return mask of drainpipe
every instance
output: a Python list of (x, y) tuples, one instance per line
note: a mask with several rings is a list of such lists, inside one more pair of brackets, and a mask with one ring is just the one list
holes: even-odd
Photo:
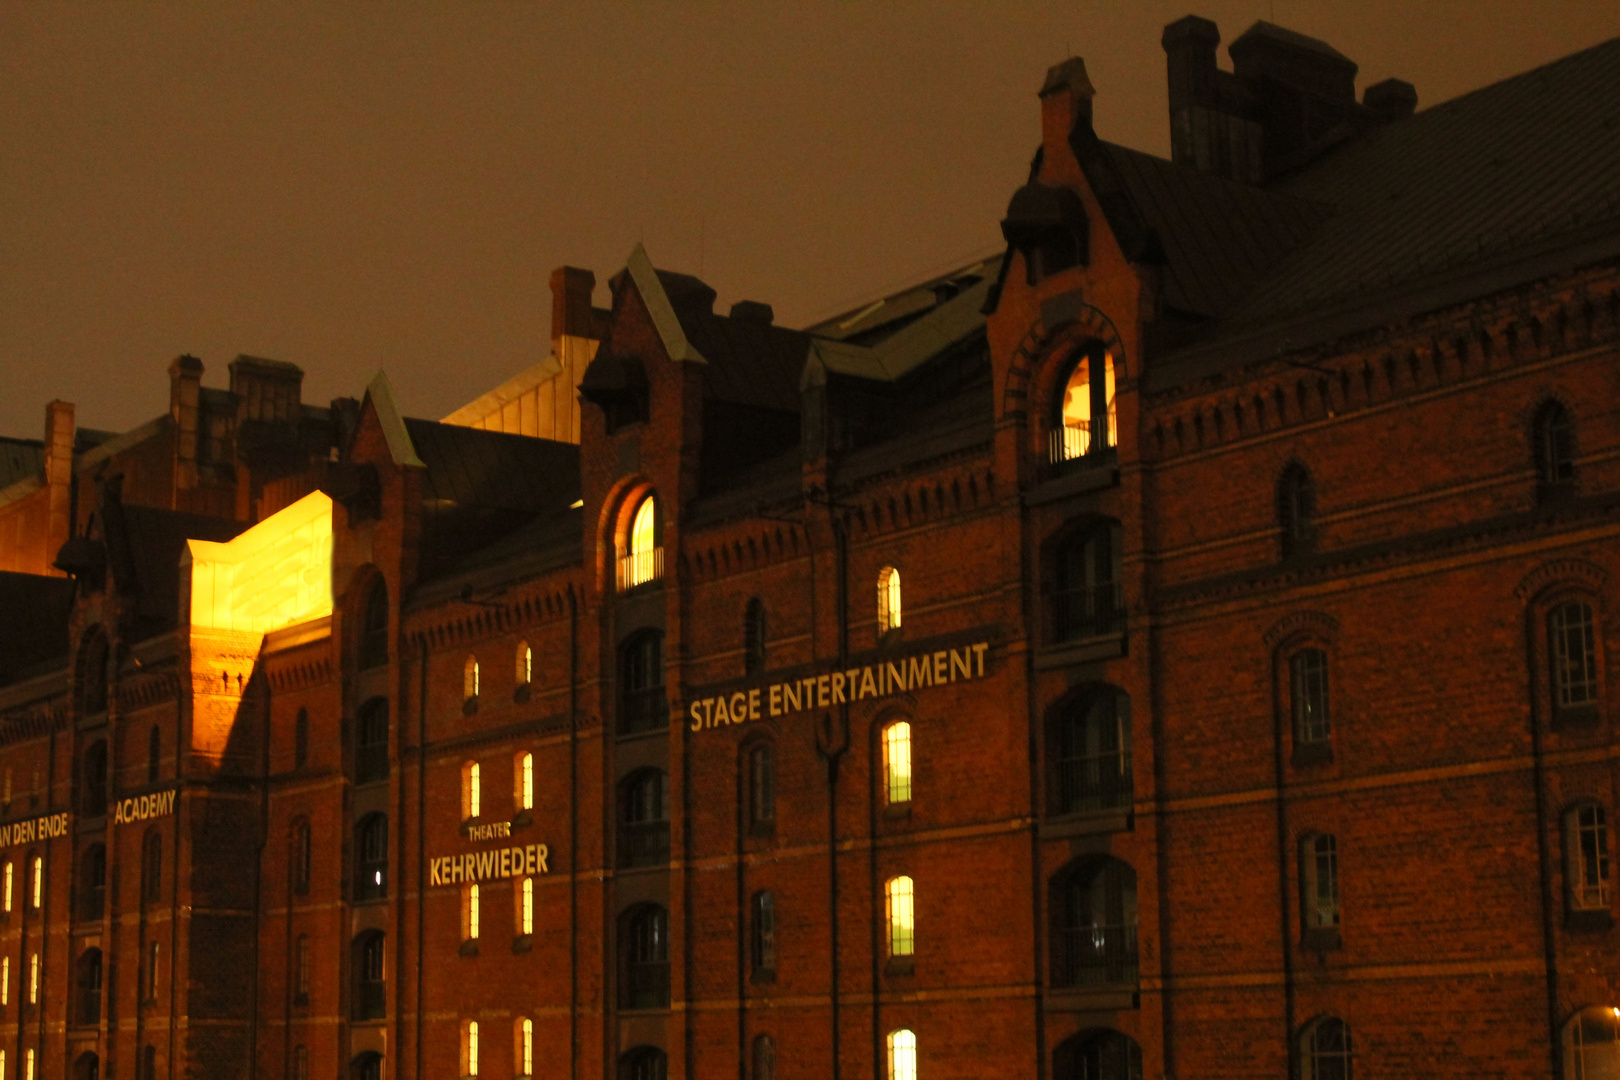
[(569, 645), (569, 763), (570, 786), (569, 911), (570, 932), (569, 939), (570, 998), (569, 1007), (569, 1073), (571, 1080), (578, 1080), (578, 917), (577, 911), (578, 873), (578, 774), (577, 770), (578, 748), (577, 716), (578, 712), (578, 600), (572, 584), (567, 592), (570, 624)]
[(253, 962), (249, 1049), (251, 1060), (248, 1076), (256, 1078), (259, 1073), (258, 1046), (261, 938), (263, 907), (263, 863), (265, 856), (269, 823), (268, 805), (269, 801), (271, 701), (268, 686), (264, 686), (260, 708), (261, 730), (260, 815), (253, 873), (254, 879)]
[[(1552, 881), (1553, 868), (1547, 843), (1548, 797), (1545, 752), (1537, 703), (1543, 698), (1539, 680), (1539, 665), (1531, 663), (1528, 674), (1530, 735), (1532, 748), (1538, 861), (1540, 873), (1540, 890), (1549, 1044), (1552, 1077), (1563, 1077), (1559, 1035), (1559, 1019), (1557, 943), (1554, 918), (1555, 904)], [(1526, 655), (1536, 656), (1536, 621), (1533, 612), (1526, 612)]]
[[(831, 979), (830, 984), (832, 1080), (841, 1080), (841, 1049), (838, 887), (837, 816), (837, 791), (839, 764), (848, 744), (848, 707), (846, 703), (839, 706), (836, 728), (831, 714), (824, 714), (820, 748), (827, 761), (829, 877), (829, 922), (831, 958)], [(848, 658), (848, 611), (847, 596), (848, 558), (847, 537), (843, 522), (836, 517), (829, 498), (829, 508), (834, 537), (836, 602), (835, 607), (838, 629), (838, 658), (841, 671)]]
[[(425, 856), (426, 750), (426, 713), (428, 654), (428, 641), (425, 633), (420, 636), (418, 707), (418, 744), (416, 748), (418, 759), (418, 834), (417, 838), (418, 860), (416, 973), (415, 1075), (418, 1080), (423, 1076), (424, 968), (426, 876)], [(401, 782), (401, 800), (403, 803), (403, 776)], [(402, 809), (401, 822), (405, 818)]]
[(1273, 662), (1273, 687), (1274, 743), (1273, 750), (1276, 817), (1276, 852), (1278, 875), (1281, 953), (1284, 983), (1284, 1045), (1287, 1049), (1287, 1074), (1290, 1080), (1297, 1076), (1297, 1059), (1294, 1051), (1296, 998), (1293, 942), (1290, 917), (1291, 885), (1289, 870), (1290, 849), (1285, 791), (1284, 726), (1292, 721), (1279, 706), (1281, 691), (1278, 681), (1282, 676), (1277, 664)]

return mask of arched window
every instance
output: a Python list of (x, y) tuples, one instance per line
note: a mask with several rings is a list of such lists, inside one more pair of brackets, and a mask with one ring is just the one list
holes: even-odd
[(1054, 878), (1052, 909), (1055, 924), (1052, 936), (1052, 986), (1075, 987), (1095, 985), (1134, 985), (1138, 980), (1136, 877), (1132, 867), (1116, 858), (1086, 859)]
[(13, 908), (14, 870), (14, 864), (8, 860), (0, 872), (0, 910), (9, 914)]
[(1112, 520), (1101, 520), (1072, 532), (1056, 549), (1053, 567), (1053, 619), (1054, 641), (1065, 642), (1118, 633), (1123, 630), (1123, 602), (1118, 563), (1120, 552), (1120, 525)]
[(479, 1075), (479, 1025), (477, 1021), (467, 1021), (462, 1024), (461, 1075), (465, 1077), (475, 1077)]
[(1308, 833), (1302, 838), (1300, 852), (1302, 893), (1301, 910), (1305, 944), (1320, 947), (1332, 947), (1338, 944), (1341, 914), (1337, 876), (1337, 838), (1331, 833)]
[(312, 832), (308, 820), (301, 820), (295, 824), (292, 834), (291, 855), (291, 881), (294, 892), (301, 895), (307, 894), (310, 887), (312, 863)]
[(85, 1051), (76, 1059), (73, 1068), (73, 1080), (100, 1080), (100, 1057), (93, 1051)]
[(887, 1053), (887, 1065), (886, 1080), (917, 1080), (917, 1040), (915, 1034), (906, 1028), (889, 1032), (886, 1039)]
[(1611, 905), (1609, 825), (1604, 807), (1595, 802), (1583, 802), (1567, 810), (1564, 815), (1565, 874), (1569, 912), (1573, 915), (1580, 913), (1597, 913), (1606, 923)]
[(902, 875), (889, 879), (885, 884), (885, 916), (887, 952), (890, 958), (908, 958), (914, 955), (915, 947), (914, 891), (913, 880), (908, 876)]
[(649, 904), (633, 909), (626, 920), (621, 948), (623, 957), (621, 1007), (629, 1009), (667, 1008), (669, 1003), (669, 981), (667, 912), (662, 907)]
[[(299, 1044), (294, 1049), (291, 1080), (309, 1080), (309, 1057), (307, 1044)], [(151, 1080), (156, 1080), (155, 1065), (155, 1050), (149, 1047), (148, 1051), (153, 1057), (153, 1070), (151, 1074)]]
[(28, 1004), (33, 1005), (38, 1004), (40, 984), (40, 956), (38, 952), (32, 952), (29, 958), (27, 995)]
[(1299, 1067), (1302, 1080), (1353, 1080), (1351, 1037), (1349, 1026), (1337, 1017), (1324, 1016), (1308, 1024), (1301, 1034), (1299, 1047), (1300, 1061)]
[(1114, 687), (1099, 687), (1076, 698), (1059, 715), (1056, 726), (1053, 812), (1059, 815), (1131, 807), (1134, 795), (1131, 748), (1131, 722), (1128, 696)]
[(1308, 554), (1314, 545), (1315, 532), (1313, 522), (1315, 511), (1314, 484), (1309, 470), (1300, 462), (1292, 462), (1284, 470), (1278, 482), (1277, 495), (1277, 512), (1281, 535), (1281, 549), (1284, 559)]
[(621, 734), (631, 734), (665, 729), (668, 725), (669, 708), (664, 685), (663, 634), (656, 630), (646, 630), (629, 639), (621, 648), (619, 667), (619, 730)]
[(108, 704), (108, 671), (109, 647), (106, 635), (98, 626), (90, 630), (81, 643), (77, 667), (77, 701), (79, 716), (90, 716), (106, 712)]
[(534, 1073), (534, 1026), (531, 1018), (519, 1018), (514, 1025), (514, 1057), (515, 1071), (519, 1079), (532, 1077)]
[(159, 777), (161, 753), (161, 731), (159, 725), (153, 725), (149, 731), (147, 761), (147, 783), (155, 783)]
[(751, 959), (752, 979), (757, 982), (774, 981), (776, 966), (775, 917), (773, 893), (767, 890), (756, 893), (751, 901)]
[(294, 1001), (299, 1004), (307, 1004), (309, 999), (312, 973), (312, 958), (310, 941), (307, 935), (300, 934), (296, 940), (294, 960)]
[(307, 709), (299, 708), (296, 718), (295, 725), (294, 768), (304, 768), (308, 762), (309, 742), (309, 718)]
[(80, 889), (79, 918), (84, 921), (93, 921), (101, 919), (104, 909), (107, 861), (105, 845), (93, 844), (82, 854), (80, 866)]
[(518, 811), (533, 810), (535, 799), (534, 772), (534, 755), (530, 752), (525, 751), (517, 754), (514, 759), (514, 802)]
[(527, 876), (514, 880), (515, 924), (519, 936), (528, 936), (533, 934), (534, 910), (534, 878)]
[(99, 1022), (102, 981), (102, 954), (100, 948), (89, 948), (82, 953), (75, 966), (75, 987), (76, 991), (75, 1020), (80, 1025), (92, 1025)]
[(1054, 1055), (1054, 1080), (1143, 1080), (1142, 1054), (1139, 1045), (1128, 1036), (1113, 1030), (1084, 1032), (1068, 1040), (1058, 1048)]
[[(1049, 452), (1050, 462), (1057, 464), (1102, 452), (1118, 444), (1115, 355), (1098, 343), (1093, 344), (1076, 360), (1058, 396)], [(1095, 419), (1106, 417), (1106, 426)], [(1094, 378), (1099, 368), (1103, 379)]]
[(1555, 605), (1547, 614), (1548, 646), (1555, 711), (1589, 711), (1599, 700), (1596, 626), (1591, 605), (1579, 600), (1570, 600)]
[(757, 834), (768, 833), (774, 829), (775, 819), (775, 784), (774, 747), (769, 743), (758, 743), (748, 751), (748, 813), (751, 832)]
[(895, 567), (886, 567), (878, 575), (877, 586), (878, 633), (881, 636), (899, 628), (902, 623), (902, 603), (900, 573)]
[(621, 1057), (619, 1071), (620, 1080), (667, 1080), (667, 1055), (661, 1050), (653, 1047), (643, 1046), (630, 1050)]
[(530, 685), (533, 675), (533, 656), (531, 647), (527, 641), (521, 641), (517, 644), (515, 659), (515, 683), (518, 688), (526, 688)]
[(386, 814), (374, 813), (361, 819), (355, 830), (355, 901), (386, 898), (388, 889), (388, 820)]
[(374, 1051), (367, 1051), (356, 1056), (351, 1063), (350, 1073), (352, 1080), (383, 1080), (383, 1060), (382, 1055)]
[(390, 770), (389, 755), (390, 723), (389, 704), (386, 698), (379, 697), (368, 700), (359, 710), (358, 731), (355, 750), (355, 783), (362, 784), (388, 780)]
[(626, 539), (626, 552), (619, 561), (619, 587), (622, 591), (660, 580), (662, 575), (661, 525), (655, 495), (649, 494), (641, 499), (634, 512)]
[(745, 608), (744, 621), (744, 650), (745, 674), (752, 675), (762, 671), (765, 666), (766, 644), (766, 619), (763, 601), (756, 597), (749, 600)]
[(480, 693), (480, 670), (478, 662), (475, 656), (469, 655), (464, 664), (464, 706), (467, 711), (475, 709)]
[(1289, 693), (1292, 724), (1296, 747), (1324, 746), (1330, 742), (1331, 736), (1328, 660), (1326, 651), (1317, 647), (1306, 647), (1293, 652), (1289, 659)]
[(37, 911), (41, 909), (43, 902), (43, 895), (45, 884), (45, 872), (42, 856), (34, 855), (31, 862), (30, 909)]
[(464, 820), (470, 820), (481, 816), (481, 769), (478, 761), (465, 762), (462, 767), (462, 787), (461, 791), (462, 815)]
[[(1584, 1007), (1565, 1024), (1563, 1035), (1563, 1076), (1571, 1080), (1602, 1080), (1620, 1075), (1620, 1007)], [(1348, 1070), (1343, 1075), (1349, 1077)]]
[(386, 666), (389, 658), (389, 602), (386, 584), (380, 578), (372, 586), (366, 598), (359, 652), (359, 667), (363, 670)]
[(752, 1060), (752, 1080), (775, 1080), (776, 1048), (775, 1043), (771, 1036), (762, 1034), (754, 1038)]
[(1538, 409), (1534, 421), (1534, 451), (1537, 479), (1543, 491), (1568, 487), (1576, 479), (1574, 425), (1568, 410), (1560, 401), (1549, 400)]
[(386, 1017), (385, 936), (379, 931), (368, 931), (356, 937), (353, 949), (353, 992), (352, 1018), (359, 1021), (382, 1019)]
[(155, 902), (162, 899), (162, 838), (156, 828), (148, 831), (143, 840), (141, 878), (141, 895), (144, 902)]
[(890, 723), (882, 730), (882, 747), (886, 803), (892, 807), (908, 806), (912, 798), (912, 761), (911, 728), (909, 722), (901, 720)]
[(108, 802), (108, 758), (107, 745), (104, 740), (96, 740), (85, 750), (82, 761), (81, 774), (82, 785), (81, 789), (80, 812), (86, 817), (97, 817), (106, 814)]
[(481, 888), (478, 882), (469, 882), (462, 885), (462, 936), (464, 943), (476, 943), (481, 935)]
[(644, 769), (632, 774), (621, 783), (619, 797), (619, 866), (624, 867), (650, 866), (667, 862), (669, 854), (669, 823), (665, 773), (656, 769)]
[(142, 977), (141, 1000), (151, 1002), (158, 999), (160, 968), (161, 942), (157, 940), (152, 940), (147, 943), (146, 954), (144, 958), (144, 971), (139, 973)]

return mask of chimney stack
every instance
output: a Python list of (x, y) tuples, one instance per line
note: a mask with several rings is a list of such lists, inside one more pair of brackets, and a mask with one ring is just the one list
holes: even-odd
[(591, 270), (562, 265), (553, 271), (550, 281), (552, 296), (551, 340), (555, 343), (562, 336), (598, 339), (596, 315), (592, 306), (595, 277)]
[(1069, 152), (1069, 135), (1082, 120), (1088, 127), (1092, 121), (1092, 100), (1095, 94), (1082, 58), (1073, 57), (1049, 69), (1039, 95), (1042, 107), (1043, 146), (1046, 160), (1052, 161)]
[[(71, 403), (53, 399), (46, 407), (44, 447), (44, 470), (48, 499), (44, 560), (48, 564), (71, 536), (73, 521), (73, 455), (75, 439), (75, 406)], [(44, 572), (62, 575), (62, 571), (51, 568)]]
[(1379, 120), (1386, 123), (1405, 118), (1414, 114), (1419, 96), (1411, 83), (1400, 79), (1392, 78), (1367, 87), (1363, 94), (1363, 105)]
[(198, 481), (197, 459), (200, 418), (200, 382), (205, 367), (197, 357), (182, 354), (169, 367), (171, 382), (170, 416), (174, 427), (174, 463), (172, 509), (182, 509), (179, 492), (194, 489)]

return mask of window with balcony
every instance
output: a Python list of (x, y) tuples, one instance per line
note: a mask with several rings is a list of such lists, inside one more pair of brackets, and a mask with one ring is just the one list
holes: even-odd
[(1134, 799), (1129, 698), (1120, 689), (1099, 685), (1076, 696), (1058, 713), (1053, 731), (1051, 808), (1055, 816), (1131, 808)]
[(619, 734), (635, 734), (660, 730), (667, 727), (669, 720), (669, 707), (664, 684), (663, 633), (656, 630), (645, 630), (631, 637), (620, 649), (618, 680)]
[(1595, 802), (1582, 802), (1566, 810), (1563, 821), (1567, 906), (1572, 925), (1592, 928), (1609, 925), (1611, 905), (1610, 832), (1604, 807)]
[(369, 931), (358, 936), (354, 942), (352, 1018), (358, 1021), (378, 1020), (386, 1017), (385, 936), (379, 931)]
[(1301, 906), (1303, 932), (1302, 941), (1307, 947), (1333, 948), (1339, 945), (1341, 915), (1337, 868), (1337, 844), (1335, 835), (1326, 833), (1309, 833), (1302, 838), (1300, 852), (1302, 897)]
[(1055, 547), (1052, 568), (1052, 618), (1053, 640), (1060, 643), (1084, 640), (1123, 632), (1124, 624), (1120, 566), (1120, 525), (1110, 519), (1099, 519), (1076, 527)]
[(1075, 361), (1062, 385), (1056, 401), (1057, 408), (1050, 436), (1049, 461), (1055, 465), (1101, 454), (1118, 444), (1118, 426), (1116, 400), (1116, 367), (1114, 353), (1094, 341)]
[(386, 666), (389, 658), (389, 634), (388, 630), (390, 613), (388, 591), (385, 583), (379, 579), (375, 582), (367, 593), (358, 652), (359, 656), (359, 668), (363, 670)]
[(364, 703), (359, 712), (355, 753), (355, 780), (358, 785), (388, 780), (390, 771), (389, 756), (390, 721), (388, 700), (384, 698), (374, 698)]
[(1054, 879), (1051, 910), (1053, 918), (1051, 981), (1054, 988), (1075, 989), (1136, 985), (1138, 978), (1136, 875), (1131, 867), (1117, 858), (1086, 859), (1060, 872)]
[(1323, 1015), (1306, 1026), (1301, 1033), (1299, 1045), (1299, 1070), (1303, 1080), (1353, 1080), (1351, 1036), (1349, 1026), (1338, 1017)]
[(621, 944), (621, 978), (620, 1007), (626, 1009), (655, 1009), (668, 1007), (670, 998), (667, 911), (658, 905), (645, 904), (631, 910), (624, 919)]
[(878, 632), (880, 637), (899, 629), (902, 624), (902, 602), (900, 573), (895, 567), (885, 567), (880, 571), (877, 581), (877, 598)]
[(622, 592), (661, 580), (663, 567), (662, 532), (655, 495), (648, 494), (641, 499), (634, 513), (626, 538), (626, 550), (619, 560), (618, 587)]
[(1054, 1054), (1054, 1080), (1144, 1080), (1141, 1047), (1128, 1036), (1117, 1030), (1086, 1031), (1069, 1039), (1059, 1046)]
[(627, 868), (665, 864), (669, 857), (669, 823), (665, 773), (656, 769), (643, 769), (626, 778), (619, 787), (619, 833), (618, 842), (619, 866)]
[(360, 902), (385, 898), (388, 894), (388, 817), (381, 813), (374, 813), (362, 818), (355, 828), (355, 900)]

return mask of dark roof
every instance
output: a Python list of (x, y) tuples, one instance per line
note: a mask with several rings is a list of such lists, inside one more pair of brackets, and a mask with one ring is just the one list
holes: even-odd
[(129, 636), (136, 640), (179, 625), (179, 563), (188, 539), (225, 542), (247, 529), (247, 523), (150, 507), (109, 503), (103, 507), (103, 533), (115, 582), (120, 591), (133, 596)]
[(44, 465), (43, 441), (6, 437), (0, 437), (0, 490), (24, 479), (41, 476)]
[(703, 372), (707, 398), (751, 407), (796, 413), (800, 410), (799, 381), (808, 351), (809, 335), (746, 318), (735, 318), (704, 312), (682, 311), (677, 313), (689, 341), (709, 363)]
[(0, 622), (0, 685), (12, 683), (65, 666), (68, 653), (68, 636), (74, 584), (71, 579), (0, 571), (0, 610), (7, 614)]

